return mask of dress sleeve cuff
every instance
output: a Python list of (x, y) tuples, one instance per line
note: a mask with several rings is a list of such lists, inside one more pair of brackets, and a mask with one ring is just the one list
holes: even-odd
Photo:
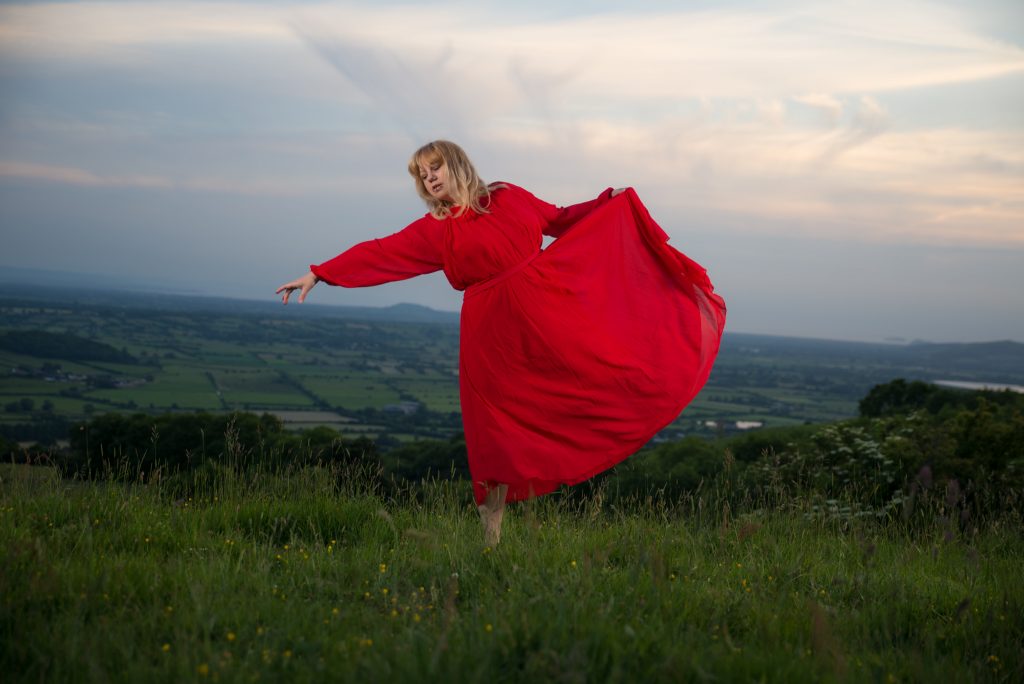
[(321, 265), (315, 264), (310, 264), (310, 271), (316, 276), (318, 280), (326, 283), (329, 285), (335, 286), (338, 284), (330, 278), (325, 272), (326, 269), (322, 268)]

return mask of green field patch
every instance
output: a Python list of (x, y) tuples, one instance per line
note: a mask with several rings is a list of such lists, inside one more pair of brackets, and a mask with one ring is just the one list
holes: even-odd
[(429, 410), (447, 413), (453, 411), (457, 412), (461, 410), (460, 403), (458, 381), (450, 378), (445, 380), (435, 379), (429, 379), (423, 380), (402, 378), (389, 380), (389, 384), (402, 393), (413, 396)]
[(357, 423), (351, 423), (344, 426), (342, 433), (348, 436), (361, 436), (376, 437), (377, 435), (386, 431), (386, 427), (381, 425)]
[(743, 391), (752, 396), (758, 396), (773, 401), (798, 404), (809, 404), (815, 401), (808, 394), (799, 392), (788, 388), (744, 388)]
[(316, 370), (320, 370), (332, 373), (345, 372), (358, 372), (362, 362), (356, 357), (349, 359), (340, 359), (326, 354), (320, 355), (304, 353), (300, 354), (291, 353), (279, 359), (276, 355), (260, 354), (256, 355), (266, 367), (290, 373), (309, 373)]
[(311, 376), (307, 375), (296, 378), (304, 387), (333, 406), (338, 406), (352, 409), (365, 408), (382, 408), (386, 405), (399, 402), (401, 398), (399, 392), (385, 385), (382, 379), (374, 379), (359, 377), (349, 377)]
[(397, 432), (389, 432), (388, 436), (404, 444), (410, 444), (425, 441), (425, 438), (421, 435)]
[(329, 427), (339, 431), (352, 425), (356, 420), (333, 412), (311, 410), (307, 411), (295, 410), (275, 410), (269, 412), (282, 420), (287, 429), (293, 430), (297, 429), (302, 430), (317, 427)]
[(44, 363), (49, 363), (57, 365), (66, 373), (85, 374), (95, 374), (96, 372), (94, 368), (78, 363), (57, 359), (41, 359), (25, 355), (21, 355), (10, 352), (0, 352), (0, 371), (5, 374), (9, 373), (11, 368), (18, 367), (36, 369), (41, 368)]
[(751, 407), (747, 404), (733, 403), (721, 401), (715, 401), (697, 397), (687, 410), (695, 409), (709, 411), (715, 411), (723, 413), (743, 413), (751, 411)]
[(46, 395), (57, 394), (60, 390), (75, 386), (81, 387), (81, 383), (58, 382), (29, 378), (8, 376), (0, 379), (0, 395)]
[(302, 407), (314, 405), (312, 399), (298, 389), (291, 383), (283, 379), (278, 373), (264, 370), (256, 371), (228, 371), (218, 370), (211, 372), (223, 399), (229, 406), (251, 410), (266, 408)]
[[(43, 402), (51, 402), (53, 414), (63, 418), (75, 420), (84, 420), (90, 416), (123, 409), (117, 409), (105, 403), (92, 399), (73, 398), (56, 395), (37, 395), (27, 397), (34, 401), (34, 408), (32, 413), (8, 412), (0, 409), (0, 421), (11, 423), (23, 423), (32, 422), (33, 416), (38, 414), (42, 409)], [(0, 396), (0, 406), (15, 400), (19, 397), (7, 396)], [(91, 406), (91, 411), (87, 408)]]
[(111, 409), (103, 404), (86, 399), (57, 396), (52, 396), (47, 398), (54, 404), (54, 409), (56, 413), (81, 419), (90, 415), (86, 408), (92, 406), (91, 413), (93, 415), (104, 413)]
[(743, 420), (764, 421), (764, 427), (786, 427), (806, 424), (807, 420), (800, 418), (792, 418), (781, 416), (774, 416), (757, 415), (737, 418)]
[(108, 375), (116, 377), (128, 377), (139, 378), (153, 374), (159, 371), (156, 367), (147, 365), (123, 364), (118, 364), (102, 362), (87, 362), (80, 364), (87, 369), (86, 373), (90, 375)]
[(167, 366), (152, 382), (136, 387), (120, 389), (98, 390), (87, 393), (85, 397), (92, 397), (118, 403), (134, 402), (140, 408), (176, 408), (198, 410), (220, 409), (222, 405), (212, 385), (203, 371), (183, 365)]
[(210, 368), (217, 367), (225, 367), (229, 368), (244, 367), (260, 368), (264, 365), (252, 357), (237, 350), (232, 354), (208, 354), (204, 355), (203, 365)]

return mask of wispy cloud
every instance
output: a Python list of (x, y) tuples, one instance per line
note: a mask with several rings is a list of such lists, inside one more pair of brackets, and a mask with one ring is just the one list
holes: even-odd
[(855, 147), (866, 143), (881, 134), (888, 125), (886, 113), (878, 102), (869, 96), (862, 96), (859, 100), (850, 124), (835, 136), (829, 146), (819, 159), (820, 164), (831, 164), (838, 156)]
[(164, 178), (140, 175), (128, 176), (103, 176), (81, 168), (13, 161), (0, 161), (0, 176), (14, 178), (36, 180), (64, 184), (94, 187), (119, 187), (160, 188), (169, 187), (173, 184)]
[[(237, 123), (226, 135), (191, 136), (178, 119), (171, 150), (159, 127), (175, 124), (175, 115), (123, 117), (154, 140), (126, 139), (117, 118), (61, 127), (45, 142), (4, 141), (2, 175), (72, 184), (179, 188), (210, 192), (298, 195), (346, 191), (369, 184), (322, 160), (329, 154), (348, 157), (356, 167), (398, 138), (408, 148), (430, 137), (456, 137), (500, 169), (501, 176), (535, 180), (570, 198), (605, 182), (634, 183), (666, 206), (763, 214), (797, 232), (812, 224), (823, 235), (1017, 244), (1023, 240), (1021, 130), (971, 130), (969, 126), (921, 129), (886, 105), (887, 94), (1024, 73), (1024, 50), (980, 33), (964, 12), (927, 2), (858, 2), (786, 2), (748, 8), (581, 13), (551, 22), (514, 9), (498, 18), (483, 5), (267, 4), (231, 3), (53, 3), (0, 6), (0, 55), (27, 70), (59, 62), (63, 73), (129, 73), (135, 82), (168, 80), (167, 100), (180, 109), (179, 90), (195, 100), (190, 115), (229, 127), (238, 110), (206, 112), (224, 91), (251, 89), (253, 102), (294, 102), (291, 112), (335, 106), (348, 120), (345, 126), (322, 124), (322, 157), (312, 164), (309, 131), (289, 134), (289, 110), (270, 133)], [(345, 141), (354, 130), (388, 142), (351, 148)], [(162, 146), (141, 167), (139, 149), (157, 140)]]
[(543, 20), (498, 21), (484, 9), (466, 5), (412, 5), (306, 4), (290, 7), (241, 3), (52, 3), (0, 7), (0, 51), (41, 57), (79, 53), (86, 57), (111, 49), (234, 43), (294, 43), (294, 26), (317, 27), (317, 45), (325, 46), (324, 36), (358, 37), (364, 45), (376, 45), (377, 55), (400, 56), (406, 64), (426, 63), (446, 45), (452, 73), (481, 74), (480, 84), (503, 74), (512, 59), (525, 68), (552, 74), (579, 73), (568, 86), (575, 94), (600, 95), (610, 90), (627, 97), (693, 96), (737, 97), (879, 92), (1004, 75), (1024, 71), (1024, 50), (974, 32), (962, 14), (928, 2), (866, 2), (780, 3), (758, 9), (642, 12), (634, 9), (568, 18), (555, 22)]
[(353, 40), (343, 33), (334, 33), (296, 17), (291, 20), (290, 25), (298, 39), (373, 103), (373, 107), (388, 116), (414, 140), (424, 140), (440, 126), (463, 128), (463, 111), (456, 105), (458, 97), (444, 94), (446, 83), (453, 77), (447, 66), (453, 52), (450, 42), (435, 47), (414, 58), (399, 52)]
[(834, 126), (838, 124), (841, 118), (843, 110), (843, 106), (840, 100), (833, 95), (820, 93), (811, 93), (809, 94), (793, 96), (793, 100), (797, 102), (814, 108), (822, 112), (825, 116), (827, 123)]
[(329, 194), (367, 192), (380, 188), (382, 178), (361, 174), (326, 177), (267, 176), (249, 175), (244, 177), (197, 174), (180, 177), (106, 174), (82, 168), (14, 161), (0, 161), (0, 177), (85, 187), (160, 189), (261, 197), (306, 197)]

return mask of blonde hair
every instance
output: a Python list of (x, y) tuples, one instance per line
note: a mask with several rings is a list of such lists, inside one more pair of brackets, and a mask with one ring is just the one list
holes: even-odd
[[(464, 150), (456, 144), (445, 140), (436, 140), (421, 147), (411, 157), (407, 169), (414, 179), (417, 192), (426, 203), (430, 212), (435, 218), (442, 219), (451, 216), (460, 217), (468, 208), (477, 213), (489, 213), (486, 207), (492, 189), (499, 186), (487, 186), (479, 176)], [(447, 167), (450, 202), (433, 197), (426, 189), (420, 174), (420, 164), (432, 165), (439, 162)]]

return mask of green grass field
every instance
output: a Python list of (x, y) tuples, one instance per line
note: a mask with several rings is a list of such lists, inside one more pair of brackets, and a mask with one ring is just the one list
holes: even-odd
[(64, 481), (50, 468), (6, 465), (0, 469), (0, 667), (9, 682), (352, 681), (610, 682), (691, 681), (1010, 682), (1024, 678), (1024, 587), (1019, 578), (1024, 546), (1018, 517), (975, 522), (964, 531), (951, 532), (943, 520), (910, 529), (899, 519), (846, 526), (810, 517), (800, 501), (728, 512), (711, 489), (674, 507), (645, 502), (606, 507), (599, 496), (552, 496), (510, 508), (501, 546), (486, 548), (466, 483), (437, 483), (384, 498), (365, 475), (323, 469), (214, 478), (195, 475), (192, 498), (177, 493), (173, 483), (142, 485)]

